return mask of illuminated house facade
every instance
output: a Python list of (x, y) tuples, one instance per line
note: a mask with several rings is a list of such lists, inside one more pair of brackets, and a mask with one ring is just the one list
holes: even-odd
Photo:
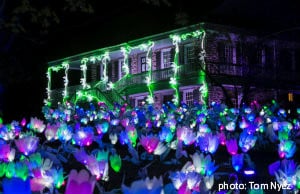
[(190, 106), (196, 101), (201, 103), (222, 102), (238, 107), (242, 101), (248, 102), (254, 100), (262, 102), (275, 98), (284, 101), (295, 102), (298, 97), (300, 82), (300, 44), (296, 42), (280, 39), (265, 38), (263, 39), (244, 30), (231, 27), (212, 24), (201, 23), (171, 31), (88, 52), (50, 62), (47, 74), (48, 81), (46, 102), (55, 106), (59, 102), (67, 101), (78, 102), (82, 100), (93, 100), (102, 101), (112, 107), (115, 101), (121, 104), (126, 103), (133, 107), (145, 102), (152, 103), (156, 108), (160, 108), (162, 104), (172, 100), (175, 104), (183, 101)]

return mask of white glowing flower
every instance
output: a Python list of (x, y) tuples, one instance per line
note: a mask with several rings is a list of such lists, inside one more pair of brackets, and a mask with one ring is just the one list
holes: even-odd
[(161, 176), (158, 180), (155, 176), (153, 179), (149, 179), (149, 177), (148, 177), (144, 180), (139, 180), (132, 182), (130, 187), (127, 187), (127, 186), (123, 184), (122, 187), (122, 192), (125, 194), (144, 194), (148, 193), (155, 194), (160, 194), (164, 193), (163, 188), (163, 183), (162, 178)]

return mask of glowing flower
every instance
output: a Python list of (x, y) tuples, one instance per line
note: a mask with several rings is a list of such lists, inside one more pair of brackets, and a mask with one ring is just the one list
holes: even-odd
[(207, 133), (203, 136), (205, 137), (199, 137), (199, 143), (200, 149), (201, 151), (208, 152), (212, 154), (215, 153), (219, 145), (219, 140), (218, 136), (214, 135), (211, 133)]
[(154, 154), (157, 155), (162, 155), (167, 149), (167, 147), (163, 144), (165, 143), (160, 142), (159, 143), (155, 150), (154, 149)]
[(8, 144), (0, 144), (0, 160), (7, 162), (10, 161), (10, 162), (14, 160), (15, 156), (15, 149), (10, 147), (10, 145)]
[(31, 117), (30, 124), (30, 128), (36, 132), (41, 133), (43, 132), (46, 126), (44, 125), (43, 121), (36, 118), (37, 117), (32, 118), (34, 117)]
[(16, 140), (15, 139), (15, 143), (19, 151), (24, 154), (27, 155), (31, 153), (36, 151), (38, 145), (39, 139), (38, 137), (28, 135), (20, 138)]
[(239, 145), (243, 152), (247, 152), (249, 150), (254, 147), (255, 143), (256, 143), (257, 137), (252, 134), (247, 133), (245, 130), (240, 134), (239, 141)]
[(242, 169), (243, 165), (243, 161), (244, 155), (242, 154), (234, 154), (236, 155), (232, 155), (232, 166), (237, 172)]
[(96, 180), (95, 176), (90, 176), (88, 172), (89, 171), (87, 171), (83, 169), (78, 172), (80, 173), (77, 173), (77, 171), (73, 169), (74, 170), (71, 170), (69, 174), (65, 192), (65, 194), (74, 194), (72, 193), (81, 194), (91, 194), (93, 193), (96, 181)]
[(152, 153), (157, 147), (159, 143), (159, 138), (155, 136), (149, 135), (151, 136), (142, 136), (140, 139), (140, 143), (148, 153)]
[(296, 149), (296, 145), (294, 141), (290, 140), (285, 140), (287, 141), (281, 141), (279, 145), (278, 146), (278, 153), (281, 159), (282, 158), (289, 158), (293, 157), (294, 153), (295, 155)]
[(109, 138), (111, 142), (113, 145), (117, 143), (118, 139), (118, 137), (116, 133), (109, 133)]
[(73, 139), (77, 145), (82, 146), (88, 146), (92, 144), (94, 136), (94, 132), (92, 127), (85, 127), (83, 128), (78, 129), (80, 130), (76, 130), (73, 136)]
[(237, 140), (234, 138), (230, 139), (226, 141), (226, 146), (228, 153), (231, 153), (229, 154), (233, 155), (237, 154), (238, 149)]
[(177, 133), (177, 137), (179, 141), (183, 141), (185, 143), (183, 144), (189, 145), (193, 144), (196, 140), (197, 135), (193, 131), (193, 130), (185, 126), (179, 128), (177, 128), (176, 135)]
[(191, 157), (193, 161), (193, 165), (196, 172), (200, 173), (202, 175), (208, 174), (211, 175), (217, 168), (214, 164), (214, 160), (213, 162), (210, 155), (205, 156), (201, 153), (202, 154), (198, 154), (196, 151)]
[(122, 184), (122, 192), (125, 194), (144, 194), (148, 193), (155, 194), (159, 194), (163, 193), (163, 183), (162, 178), (161, 176), (158, 180), (155, 176), (153, 179), (149, 179), (149, 177), (148, 177), (144, 180), (139, 180), (132, 182), (130, 187), (125, 186), (127, 185)]
[(172, 141), (173, 137), (173, 133), (171, 131), (168, 127), (163, 126), (160, 132), (159, 133), (159, 137), (161, 141), (164, 141), (168, 143)]
[(98, 124), (95, 125), (97, 126), (95, 126), (97, 130), (98, 134), (103, 134), (107, 133), (109, 127), (109, 123), (110, 122), (104, 121)]
[(213, 188), (214, 182), (214, 175), (209, 175), (211, 176), (205, 176), (203, 179), (203, 180), (205, 184), (205, 186), (207, 190), (211, 190), (212, 186)]
[(58, 135), (59, 140), (64, 141), (69, 141), (72, 137), (73, 134), (72, 133), (73, 130), (71, 126), (69, 126), (65, 123), (61, 123), (59, 127), (57, 133), (57, 137)]
[(109, 159), (110, 161), (110, 165), (115, 172), (119, 172), (121, 167), (122, 162), (120, 156), (116, 154), (112, 154), (114, 155), (110, 155)]
[(58, 139), (57, 132), (59, 126), (56, 124), (52, 125), (48, 123), (46, 128), (44, 132), (45, 136), (48, 141), (53, 140), (54, 140)]

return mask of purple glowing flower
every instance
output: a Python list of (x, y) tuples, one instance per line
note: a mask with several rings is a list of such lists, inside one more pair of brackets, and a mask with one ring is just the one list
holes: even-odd
[(77, 129), (73, 136), (73, 139), (77, 145), (82, 146), (88, 146), (92, 144), (94, 136), (94, 132), (92, 127), (83, 127), (85, 128), (80, 128), (78, 131)]
[(57, 133), (59, 125), (57, 124), (52, 125), (48, 123), (46, 128), (44, 132), (45, 136), (48, 141), (53, 140), (59, 139), (58, 138)]
[(0, 144), (0, 159), (1, 161), (10, 162), (14, 160), (15, 156), (15, 149), (11, 148), (9, 144)]
[(152, 153), (157, 147), (159, 143), (160, 142), (158, 137), (150, 135), (151, 136), (142, 136), (140, 139), (140, 143), (148, 153)]
[(19, 151), (24, 154), (27, 155), (36, 151), (38, 145), (39, 139), (38, 137), (27, 135), (29, 136), (20, 137), (19, 139), (15, 140), (15, 143)]
[(77, 171), (73, 169), (69, 174), (67, 183), (66, 188), (65, 194), (71, 194), (75, 193), (80, 194), (91, 194), (93, 193), (96, 181), (96, 180), (95, 176), (90, 176), (88, 172), (89, 171), (87, 171), (83, 169), (77, 173)]
[(208, 133), (203, 136), (205, 137), (200, 137), (199, 140), (200, 140), (199, 143), (200, 149), (201, 151), (208, 152), (212, 154), (215, 153), (219, 145), (219, 140), (218, 136), (212, 134), (212, 133)]
[(229, 154), (233, 155), (237, 154), (238, 148), (237, 140), (234, 138), (230, 139), (226, 141), (226, 146), (228, 153), (231, 153)]

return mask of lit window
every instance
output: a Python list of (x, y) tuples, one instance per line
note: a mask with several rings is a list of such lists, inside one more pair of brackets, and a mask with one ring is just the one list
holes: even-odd
[(194, 64), (196, 63), (196, 59), (195, 48), (192, 44), (187, 44), (189, 45), (185, 45), (184, 49), (185, 55), (185, 64)]
[(161, 60), (161, 66), (162, 68), (166, 68), (171, 67), (171, 61), (172, 63), (171, 58), (171, 50), (170, 48), (168, 49), (163, 49), (161, 52), (161, 57), (162, 55)]
[(140, 56), (140, 71), (143, 72), (150, 70), (149, 69), (149, 65), (147, 63), (147, 57), (145, 56)]
[(189, 106), (193, 105), (193, 99), (194, 101), (193, 95), (194, 97), (193, 92), (193, 90), (189, 90), (185, 92), (185, 103)]

